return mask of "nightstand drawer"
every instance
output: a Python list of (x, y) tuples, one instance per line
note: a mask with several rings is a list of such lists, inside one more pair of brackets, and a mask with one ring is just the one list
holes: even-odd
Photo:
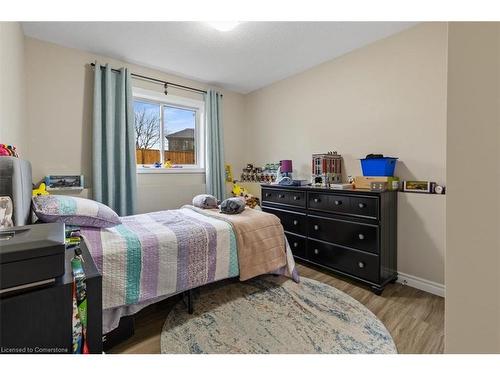
[(378, 198), (360, 197), (350, 197), (350, 213), (377, 219), (379, 216), (378, 212), (379, 212), (379, 202)]
[(316, 239), (375, 253), (378, 253), (378, 227), (376, 226), (341, 220), (322, 218), (314, 216), (309, 216), (308, 223), (308, 236)]
[(299, 236), (289, 233), (285, 233), (289, 244), (293, 255), (297, 257), (305, 259), (306, 257), (306, 238), (301, 236)]
[(346, 213), (350, 210), (350, 197), (341, 195), (328, 194), (316, 193), (309, 193), (308, 198), (308, 205), (309, 209), (333, 212)]
[(335, 269), (375, 283), (379, 283), (378, 276), (378, 256), (357, 251), (343, 248), (313, 240), (308, 240), (308, 247), (307, 256), (310, 261)]
[(305, 207), (306, 203), (306, 193), (298, 191), (279, 190), (267, 189), (262, 189), (262, 202), (268, 202), (282, 204), (300, 207)]
[(305, 235), (307, 230), (307, 218), (305, 214), (298, 213), (266, 207), (262, 207), (264, 211), (275, 215), (279, 217), (283, 226), (285, 231), (290, 232), (301, 235)]
[(300, 192), (290, 191), (291, 192), (287, 192), (288, 196), (289, 204), (294, 206), (301, 207), (305, 207), (306, 205), (306, 195), (304, 192)]

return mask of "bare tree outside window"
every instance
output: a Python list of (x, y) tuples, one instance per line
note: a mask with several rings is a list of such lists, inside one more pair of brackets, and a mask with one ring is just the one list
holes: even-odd
[(149, 113), (144, 109), (140, 111), (135, 113), (135, 121), (136, 143), (136, 149), (152, 149), (153, 147), (158, 145), (160, 139), (159, 126), (159, 116)]
[(158, 104), (136, 101), (134, 103), (135, 127), (136, 157), (137, 164), (151, 164), (161, 160), (160, 151), (161, 147), (160, 144), (160, 107)]

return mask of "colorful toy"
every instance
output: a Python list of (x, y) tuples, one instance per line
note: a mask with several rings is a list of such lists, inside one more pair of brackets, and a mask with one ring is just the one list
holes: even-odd
[(16, 147), (12, 145), (0, 144), (0, 156), (6, 156), (19, 157), (17, 151), (16, 152)]
[(232, 168), (231, 165), (227, 164), (225, 166), (225, 181), (228, 182), (232, 182), (233, 180)]
[(342, 158), (340, 154), (339, 156), (336, 151), (331, 151), (325, 154), (312, 154), (312, 184), (316, 186), (328, 187), (334, 183), (341, 183), (341, 162)]
[(231, 192), (234, 197), (243, 197), (245, 200), (247, 206), (251, 208), (255, 208), (260, 205), (260, 200), (256, 197), (249, 193), (246, 189), (241, 186), (237, 184), (237, 181), (233, 181), (233, 187)]
[(173, 165), (170, 159), (167, 159), (164, 164), (164, 168), (172, 168)]
[(241, 182), (253, 182), (270, 183), (276, 181), (276, 172), (280, 164), (266, 164), (264, 168), (260, 167), (256, 167), (252, 164), (247, 164), (246, 168), (243, 169), (240, 178)]
[(155, 162), (154, 164), (154, 168), (161, 168), (162, 166), (161, 162)]
[(33, 189), (32, 194), (33, 196), (48, 195), (49, 195), (49, 193), (46, 189), (46, 184), (42, 182), (38, 187), (39, 188)]
[(243, 196), (249, 194), (249, 193), (246, 189), (241, 186), (237, 184), (237, 181), (233, 181), (233, 187), (231, 192), (235, 197), (239, 196)]

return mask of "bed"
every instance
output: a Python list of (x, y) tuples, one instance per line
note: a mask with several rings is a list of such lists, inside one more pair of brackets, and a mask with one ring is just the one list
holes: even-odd
[(109, 228), (81, 227), (81, 233), (97, 267), (103, 276), (103, 334), (117, 328), (121, 317), (131, 315), (153, 303), (188, 290), (220, 280), (235, 277), (245, 280), (266, 273), (273, 273), (285, 275), (298, 281), (298, 275), (291, 251), (278, 218), (273, 215), (247, 208), (240, 215), (224, 215), (215, 210), (203, 210), (187, 205), (179, 209), (122, 217), (122, 224)]
[[(201, 209), (191, 206), (185, 206), (177, 210), (170, 210), (123, 217), (120, 224), (107, 228), (81, 227), (81, 234), (97, 267), (102, 275), (103, 289), (103, 334), (117, 327), (121, 317), (131, 315), (151, 304), (171, 296), (220, 280), (235, 277), (244, 280), (266, 273), (281, 274), (299, 280), (292, 254), (279, 219), (275, 216), (258, 210), (247, 208), (239, 215), (223, 215), (216, 209)], [(16, 225), (23, 225), (32, 215), (30, 205), (25, 203), (31, 201), (31, 166), (29, 162), (16, 158), (1, 157), (0, 164), (4, 183), (0, 184), (0, 195), (8, 195), (15, 201), (14, 214), (16, 218), (24, 218), (25, 222), (17, 221)]]

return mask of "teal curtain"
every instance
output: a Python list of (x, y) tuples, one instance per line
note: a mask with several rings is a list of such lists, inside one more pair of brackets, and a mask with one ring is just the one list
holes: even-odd
[(206, 177), (207, 193), (213, 195), (220, 200), (224, 200), (226, 195), (225, 188), (224, 153), (223, 146), (222, 115), (222, 94), (213, 90), (208, 90), (205, 99), (206, 125)]
[(93, 198), (109, 206), (121, 216), (135, 214), (137, 185), (136, 180), (136, 170), (134, 116), (131, 81), (130, 73), (124, 67), (118, 72), (113, 70), (107, 65), (103, 69), (96, 61), (94, 75), (93, 130)]

